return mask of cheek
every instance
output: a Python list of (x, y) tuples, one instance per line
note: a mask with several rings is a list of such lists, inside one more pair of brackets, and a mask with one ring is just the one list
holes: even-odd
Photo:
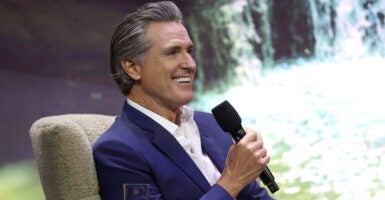
[(157, 58), (159, 59), (152, 59), (151, 61), (147, 62), (143, 68), (142, 74), (142, 78), (146, 83), (147, 84), (157, 84), (155, 85), (147, 85), (150, 87), (159, 87), (166, 84), (170, 84), (170, 81), (173, 81), (171, 77), (174, 67), (172, 66), (178, 66), (172, 60), (168, 60)]
[(164, 87), (165, 84), (168, 84), (169, 78), (170, 80), (169, 76), (164, 70), (160, 69), (160, 65), (159, 68), (154, 68), (149, 70), (145, 70), (142, 72), (144, 72), (142, 76), (142, 84), (146, 85), (146, 87), (153, 88), (157, 89), (155, 88), (161, 89), (159, 88)]

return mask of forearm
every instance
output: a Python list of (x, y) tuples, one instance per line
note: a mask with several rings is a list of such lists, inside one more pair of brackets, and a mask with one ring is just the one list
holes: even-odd
[(200, 200), (234, 200), (234, 197), (233, 197), (228, 193), (226, 189), (224, 189), (221, 185), (217, 184), (215, 184), (211, 189), (200, 198)]

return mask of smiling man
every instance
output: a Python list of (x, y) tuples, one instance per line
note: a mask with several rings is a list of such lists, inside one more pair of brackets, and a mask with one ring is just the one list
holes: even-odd
[(172, 122), (176, 123), (177, 115), (180, 107), (190, 102), (193, 98), (193, 92), (192, 88), (196, 66), (195, 62), (192, 57), (193, 45), (184, 26), (178, 22), (154, 22), (147, 25), (146, 30), (146, 36), (151, 44), (151, 48), (147, 52), (142, 62), (136, 62), (129, 58), (122, 59), (122, 66), (124, 70), (135, 82), (128, 96), (131, 100), (162, 116)]
[(173, 2), (166, 1), (146, 4), (133, 13), (129, 14), (116, 29), (113, 35), (111, 45), (111, 72), (121, 91), (126, 98), (121, 115), (117, 117), (114, 123), (98, 140), (95, 144), (93, 150), (99, 182), (101, 198), (108, 200), (131, 199), (134, 194), (140, 199), (165, 199), (169, 200), (178, 199), (189, 200), (206, 199), (210, 200), (243, 199), (271, 199), (265, 189), (261, 188), (255, 180), (267, 165), (270, 159), (261, 141), (257, 140), (256, 133), (248, 129), (246, 136), (238, 143), (234, 145), (230, 136), (222, 131), (211, 114), (194, 111), (186, 105), (193, 100), (193, 82), (196, 69), (196, 64), (192, 56), (193, 44), (182, 22), (182, 16), (177, 6)]

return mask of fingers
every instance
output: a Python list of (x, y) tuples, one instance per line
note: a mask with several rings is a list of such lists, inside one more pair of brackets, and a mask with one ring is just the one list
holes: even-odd
[(228, 153), (224, 170), (218, 184), (225, 188), (234, 198), (240, 189), (244, 188), (244, 186), (255, 180), (262, 172), (270, 161), (270, 158), (267, 154), (267, 150), (263, 146), (263, 141), (259, 139), (257, 132), (250, 129), (245, 129), (246, 135), (237, 143), (231, 146)]
[(247, 127), (246, 127), (243, 129), (247, 132), (245, 133), (251, 133), (256, 134), (257, 140), (262, 140), (263, 141), (262, 135), (258, 132), (254, 131), (254, 130)]
[(244, 144), (245, 144), (252, 141), (256, 141), (258, 139), (257, 134), (255, 131), (247, 128), (243, 129), (245, 130), (246, 134), (239, 142), (239, 143)]
[(258, 138), (259, 134), (255, 131), (251, 129), (245, 128), (246, 135), (239, 141), (238, 145), (243, 146), (244, 146), (245, 150), (245, 151), (249, 152), (249, 155), (254, 157), (260, 164), (264, 164), (266, 165), (270, 162), (270, 158), (267, 154), (267, 150), (263, 147), (263, 141), (259, 139)]
[(252, 156), (256, 159), (258, 163), (265, 165), (267, 165), (268, 162), (269, 164), (270, 158), (267, 154), (267, 151), (263, 146), (261, 141), (257, 140), (257, 141), (252, 142), (248, 144), (247, 149), (252, 153), (251, 156)]
[(254, 141), (248, 141), (250, 142), (246, 143), (246, 147), (251, 151), (256, 151), (262, 148), (263, 148), (263, 144), (262, 141), (256, 140)]
[(267, 155), (265, 156), (262, 158), (261, 157), (261, 161), (260, 159), (261, 163), (265, 164), (266, 167), (267, 165), (270, 161), (270, 156)]

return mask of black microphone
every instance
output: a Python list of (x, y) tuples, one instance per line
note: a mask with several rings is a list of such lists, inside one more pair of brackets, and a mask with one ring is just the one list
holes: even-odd
[[(236, 143), (243, 138), (243, 137), (246, 133), (242, 127), (241, 122), (242, 122), (240, 117), (237, 112), (230, 103), (226, 100), (225, 101), (216, 106), (212, 109), (212, 112), (217, 122), (224, 132), (229, 132), (235, 141)], [(279, 190), (279, 188), (277, 184), (274, 179), (275, 179), (273, 175), (267, 166), (266, 166), (262, 173), (260, 174), (260, 178), (262, 181), (268, 188), (271, 193), (274, 193)]]

